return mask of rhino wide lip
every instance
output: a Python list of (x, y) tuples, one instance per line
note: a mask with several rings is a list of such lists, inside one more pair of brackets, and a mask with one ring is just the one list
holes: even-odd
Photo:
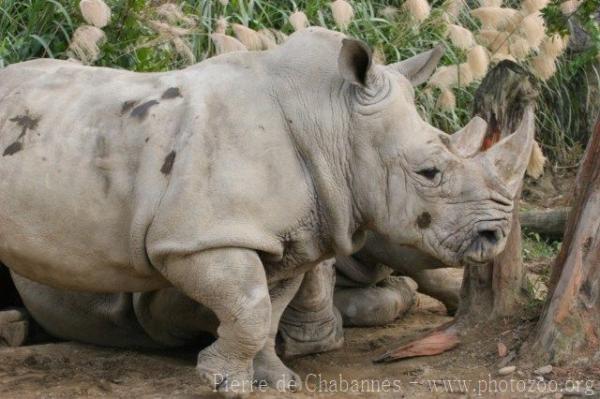
[[(468, 243), (463, 250), (458, 253), (461, 264), (466, 265), (481, 266), (486, 265), (493, 261), (499, 254), (493, 248), (498, 246), (500, 242), (506, 243), (508, 233), (507, 230), (510, 222), (509, 218), (501, 217), (502, 218), (485, 219), (480, 221), (473, 226), (473, 232), (467, 241)], [(492, 227), (498, 227), (502, 233), (502, 237), (497, 244), (486, 244), (480, 242), (481, 238), (477, 233), (483, 227), (489, 228)], [(484, 260), (479, 260), (481, 247), (486, 245), (485, 252), (495, 252), (496, 254)]]

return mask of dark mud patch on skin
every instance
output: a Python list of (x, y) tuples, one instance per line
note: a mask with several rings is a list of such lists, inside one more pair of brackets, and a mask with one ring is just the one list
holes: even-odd
[(132, 101), (127, 101), (123, 102), (121, 109), (121, 115), (123, 115), (131, 110), (136, 103), (138, 102), (134, 100), (130, 100)]
[(37, 127), (40, 118), (33, 118), (28, 115), (19, 115), (10, 119), (10, 121), (15, 123), (22, 128), (22, 134), (18, 137), (23, 137), (28, 129), (35, 130)]
[(424, 229), (429, 227), (431, 223), (431, 215), (427, 212), (423, 212), (422, 214), (418, 216), (417, 220), (417, 224), (419, 228)]
[(109, 171), (104, 163), (109, 155), (108, 144), (104, 136), (98, 136), (96, 140), (95, 156), (96, 156), (99, 173), (103, 183), (103, 192), (106, 196), (110, 190), (111, 182)]
[(176, 153), (175, 151), (171, 151), (165, 158), (165, 159), (160, 171), (165, 175), (169, 175), (171, 171), (176, 157)]
[(26, 134), (28, 130), (34, 130), (37, 128), (40, 118), (38, 117), (32, 117), (27, 114), (23, 115), (18, 115), (8, 120), (15, 123), (21, 128), (21, 132), (18, 137), (13, 143), (6, 147), (3, 153), (3, 156), (9, 156), (17, 153), (23, 150), (23, 139)]
[(179, 97), (182, 97), (181, 93), (179, 88), (175, 87), (170, 87), (172, 88), (169, 88), (162, 94), (161, 99), (171, 99)]
[(158, 100), (150, 100), (134, 108), (131, 112), (131, 117), (135, 117), (140, 119), (144, 119), (147, 115), (150, 108), (160, 103), (159, 102)]
[(14, 154), (22, 150), (23, 146), (21, 142), (17, 141), (15, 141), (7, 147), (6, 148), (3, 153), (3, 156), (9, 156)]

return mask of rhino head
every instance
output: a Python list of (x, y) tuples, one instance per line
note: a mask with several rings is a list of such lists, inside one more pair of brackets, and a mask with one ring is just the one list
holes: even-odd
[(485, 120), (475, 117), (459, 132), (448, 135), (424, 121), (419, 114), (415, 105), (413, 87), (426, 81), (435, 68), (444, 51), (439, 47), (398, 63), (384, 66), (373, 64), (369, 48), (361, 41), (344, 38), (338, 58), (338, 70), (345, 82), (346, 101), (350, 110), (349, 134), (352, 141), (353, 156), (350, 164), (353, 195), (365, 225), (391, 242), (407, 245), (420, 249), (449, 265), (487, 263), (504, 249), (511, 224), (513, 202), (526, 167), (533, 142), (534, 118), (532, 109), (527, 109), (520, 125), (516, 131), (485, 152), (480, 151), (487, 127)]

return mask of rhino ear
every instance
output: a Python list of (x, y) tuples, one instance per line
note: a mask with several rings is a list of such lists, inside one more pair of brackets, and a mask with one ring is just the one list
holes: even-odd
[(438, 45), (431, 50), (422, 53), (400, 62), (388, 65), (386, 67), (403, 75), (415, 86), (426, 82), (435, 70), (440, 60), (444, 53), (444, 48), (442, 45)]
[(372, 53), (368, 46), (360, 40), (348, 38), (344, 38), (342, 42), (342, 47), (338, 59), (338, 68), (343, 78), (354, 84), (359, 85), (363, 87), (367, 87), (368, 73), (372, 64)]

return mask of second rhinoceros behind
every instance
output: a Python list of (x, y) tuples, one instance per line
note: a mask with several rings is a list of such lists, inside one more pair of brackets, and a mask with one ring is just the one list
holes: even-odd
[(485, 153), (478, 153), (486, 126), (477, 119), (462, 131), (450, 136), (425, 123), (415, 108), (412, 85), (426, 81), (442, 54), (439, 48), (391, 66), (373, 65), (369, 49), (361, 42), (324, 29), (312, 28), (292, 35), (285, 45), (267, 52), (226, 54), (177, 72), (146, 74), (83, 66), (56, 60), (38, 60), (9, 66), (0, 72), (0, 261), (22, 276), (58, 288), (98, 292), (149, 291), (172, 285), (213, 311), (220, 322), (217, 341), (199, 353), (197, 368), (203, 383), (224, 389), (247, 386), (253, 378), (284, 386), (296, 386), (297, 377), (275, 356), (274, 340), (279, 318), (300, 284), (302, 274), (327, 257), (350, 254), (360, 246), (365, 231), (371, 229), (392, 242), (416, 247), (449, 264), (464, 262), (483, 263), (502, 250), (510, 223), (513, 197), (531, 151), (533, 115), (528, 111), (518, 132)]

